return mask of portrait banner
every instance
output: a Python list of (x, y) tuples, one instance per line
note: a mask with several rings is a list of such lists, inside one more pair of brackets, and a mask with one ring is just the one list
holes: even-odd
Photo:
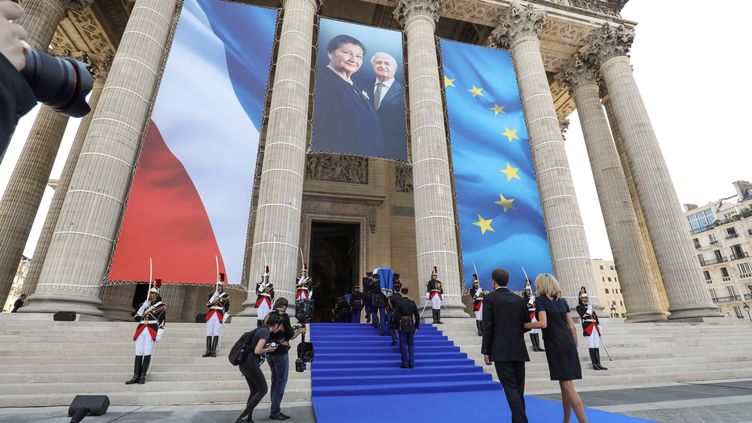
[(277, 10), (218, 0), (185, 0), (140, 155), (106, 282), (144, 282), (149, 280), (149, 258), (153, 261), (154, 277), (162, 279), (164, 283), (213, 284), (217, 278), (217, 264), (231, 285), (241, 281), (257, 154), (277, 22)]
[(407, 146), (404, 67), (401, 32), (388, 30), (322, 18), (319, 25), (318, 54), (315, 65), (316, 75), (313, 114), (312, 151), (364, 156), (407, 161)]
[(510, 275), (509, 287), (513, 290), (522, 291), (527, 276), (534, 280), (538, 273), (553, 271), (540, 199), (536, 174), (531, 154), (521, 101), (510, 52), (444, 40), (440, 40), (442, 58), (457, 208), (465, 285), (470, 288), (475, 267), (477, 267), (482, 287), (491, 289), (490, 273), (495, 268), (504, 268)]

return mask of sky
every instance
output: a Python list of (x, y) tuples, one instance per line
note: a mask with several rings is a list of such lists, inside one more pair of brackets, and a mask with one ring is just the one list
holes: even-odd
[[(745, 50), (752, 44), (747, 18), (752, 12), (752, 2), (736, 0), (715, 0), (711, 8), (705, 0), (630, 0), (621, 13), (625, 19), (639, 22), (631, 54), (635, 77), (665, 158), (681, 204), (690, 203), (702, 204), (735, 194), (732, 181), (752, 179), (752, 135), (744, 135), (751, 117), (752, 86), (748, 81)], [(570, 115), (571, 123), (566, 135), (566, 147), (592, 258), (612, 259), (611, 253), (577, 113)], [(0, 193), (4, 191), (39, 107), (21, 119), (4, 159), (0, 165)], [(28, 258), (32, 256), (53, 192), (47, 188), (24, 253)], [(70, 119), (51, 177), (59, 178), (80, 119)]]

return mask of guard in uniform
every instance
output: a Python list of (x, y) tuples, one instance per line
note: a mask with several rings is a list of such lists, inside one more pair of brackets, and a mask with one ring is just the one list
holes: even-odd
[(590, 356), (593, 370), (608, 370), (601, 365), (599, 350), (601, 330), (599, 324), (599, 320), (592, 306), (589, 302), (589, 298), (585, 287), (582, 286), (579, 297), (579, 304), (576, 309), (581, 319), (581, 323), (583, 328), (583, 336), (588, 337), (588, 343)]
[(397, 290), (395, 284), (395, 289), (387, 298), (387, 306), (386, 308), (388, 324), (388, 331), (391, 338), (391, 345), (395, 345), (398, 341), (397, 330), (397, 326), (394, 314), (402, 297), (399, 290)]
[(400, 281), (400, 277), (399, 273), (394, 273), (393, 276), (393, 293), (395, 294), (399, 294), (401, 290), (402, 286), (402, 282)]
[(433, 266), (431, 277), (431, 280), (427, 284), (427, 299), (431, 302), (433, 322), (435, 324), (442, 324), (440, 317), (441, 307), (443, 300), (443, 292), (442, 283), (437, 278), (437, 267)]
[(365, 315), (366, 323), (370, 322), (372, 310), (370, 297), (373, 283), (373, 272), (368, 271), (365, 276), (362, 280), (363, 288), (365, 311)]
[(135, 353), (134, 376), (124, 384), (144, 384), (146, 376), (154, 349), (154, 345), (160, 341), (162, 337), (165, 323), (167, 305), (163, 303), (159, 294), (159, 288), (161, 285), (161, 279), (156, 279), (154, 287), (149, 290), (148, 299), (142, 303), (138, 310), (134, 315), (134, 320), (139, 323), (133, 336), (135, 343)]
[(311, 278), (307, 274), (307, 264), (303, 263), (303, 268), (300, 275), (296, 280), (296, 294), (295, 298), (296, 302), (303, 300), (310, 300), (312, 295), (311, 286), (312, 282)]
[(270, 271), (269, 266), (265, 266), (265, 272), (263, 273), (261, 282), (257, 283), (256, 288), (257, 299), (255, 305), (257, 312), (257, 327), (262, 327), (264, 319), (270, 310), (274, 299), (274, 290), (273, 285), (269, 280), (269, 273)]
[(374, 272), (372, 275), (371, 285), (369, 294), (365, 294), (370, 297), (371, 305), (371, 322), (374, 328), (380, 327), (379, 314), (379, 307), (376, 301), (378, 301), (376, 297), (381, 294), (381, 283), (378, 274)]
[(483, 299), (485, 292), (479, 285), (479, 280), (477, 274), (473, 274), (473, 283), (472, 287), (469, 291), (472, 298), (473, 303), (473, 307), (476, 320), (476, 325), (478, 336), (482, 336), (483, 303)]
[(357, 285), (353, 287), (353, 291), (350, 297), (351, 318), (350, 321), (352, 323), (358, 323), (359, 325), (364, 302), (364, 294), (360, 291)]
[[(535, 297), (532, 292), (530, 280), (526, 280), (526, 284), (523, 293), (523, 297), (527, 302), (527, 308), (531, 322), (537, 322), (537, 314), (535, 302)], [(540, 339), (541, 329), (535, 328), (537, 329), (531, 329), (529, 333), (534, 352), (541, 352), (545, 351), (540, 345)]]
[(229, 316), (230, 300), (229, 294), (223, 290), (223, 285), (225, 278), (224, 273), (219, 273), (215, 291), (209, 294), (207, 304), (208, 311), (206, 315), (206, 327), (207, 331), (206, 342), (206, 351), (201, 357), (216, 357), (216, 351), (219, 341), (219, 337), (221, 336), (222, 326), (226, 321)]
[(394, 318), (399, 329), (399, 340), (401, 355), (401, 368), (414, 368), (414, 336), (420, 325), (420, 316), (417, 306), (414, 301), (408, 298), (408, 288), (402, 288), (401, 292), (402, 297), (398, 303), (394, 313)]
[(372, 306), (374, 311), (372, 320), (374, 328), (379, 328), (379, 333), (383, 336), (387, 335), (388, 327), (386, 308), (387, 304), (387, 294), (390, 290), (385, 289), (381, 290), (374, 290), (372, 294)]

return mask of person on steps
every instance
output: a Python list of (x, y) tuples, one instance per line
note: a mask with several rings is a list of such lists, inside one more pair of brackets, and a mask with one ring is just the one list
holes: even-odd
[(257, 311), (257, 327), (261, 327), (267, 314), (271, 309), (274, 298), (274, 288), (272, 283), (270, 282), (269, 277), (270, 270), (269, 266), (265, 266), (265, 270), (262, 276), (261, 282), (256, 284), (256, 290), (257, 298), (255, 304)]
[(216, 352), (223, 325), (229, 316), (230, 300), (229, 294), (223, 290), (224, 278), (224, 273), (219, 273), (215, 289), (213, 292), (208, 295), (208, 300), (207, 304), (208, 312), (206, 316), (206, 351), (201, 357), (216, 357)]
[[(538, 322), (535, 301), (535, 297), (532, 292), (532, 289), (530, 284), (530, 280), (526, 280), (526, 284), (523, 293), (523, 297), (527, 303), (527, 307), (531, 322)], [(540, 337), (541, 330), (537, 328), (530, 330), (529, 334), (533, 348), (533, 352), (542, 352), (546, 351), (540, 346)]]
[(435, 324), (442, 324), (440, 315), (441, 311), (441, 307), (443, 300), (443, 294), (442, 283), (437, 278), (437, 266), (433, 266), (431, 277), (431, 279), (427, 284), (427, 298), (431, 303), (433, 322)]
[(399, 341), (401, 356), (401, 368), (415, 368), (414, 336), (420, 325), (420, 315), (416, 303), (408, 297), (408, 288), (404, 287), (401, 289), (402, 298), (398, 303), (394, 313), (394, 318), (399, 328)]
[(583, 336), (588, 337), (589, 352), (593, 370), (607, 370), (607, 368), (601, 365), (599, 349), (600, 345), (600, 337), (602, 333), (599, 323), (598, 317), (592, 306), (589, 302), (589, 298), (585, 287), (581, 287), (579, 298), (579, 304), (576, 309), (580, 317), (583, 330)]
[(154, 287), (149, 290), (148, 299), (142, 303), (138, 310), (134, 315), (134, 320), (139, 322), (133, 337), (135, 344), (135, 353), (134, 376), (124, 384), (144, 384), (150, 363), (155, 344), (161, 341), (164, 330), (167, 306), (159, 295), (159, 287), (161, 284), (161, 279), (156, 279)]
[(370, 323), (372, 310), (371, 304), (371, 300), (370, 296), (372, 291), (373, 285), (373, 272), (370, 271), (366, 272), (366, 276), (362, 279), (364, 300), (365, 316), (366, 323)]
[(271, 332), (269, 341), (277, 343), (277, 350), (268, 354), (267, 359), (271, 372), (271, 382), (270, 395), (271, 397), (270, 420), (286, 420), (290, 417), (281, 412), (281, 402), (284, 394), (288, 379), (289, 365), (289, 356), (290, 342), (298, 336), (306, 332), (305, 326), (294, 328), (291, 324), (289, 315), (286, 313), (289, 301), (285, 298), (278, 298), (274, 304), (274, 308), (267, 315), (266, 320), (278, 315), (282, 320), (283, 329), (278, 332)]
[(356, 284), (353, 288), (353, 291), (350, 297), (350, 302), (351, 316), (350, 323), (361, 323), (361, 315), (364, 304), (364, 295), (359, 289), (359, 288)]
[(395, 290), (387, 298), (387, 312), (388, 328), (388, 332), (391, 337), (391, 345), (397, 344), (398, 340), (398, 326), (396, 323), (395, 312), (402, 297), (399, 291)]
[(478, 336), (482, 336), (483, 304), (485, 292), (479, 285), (479, 279), (477, 274), (473, 274), (473, 283), (471, 288), (469, 292), (473, 302), (473, 307), (476, 320), (476, 327)]

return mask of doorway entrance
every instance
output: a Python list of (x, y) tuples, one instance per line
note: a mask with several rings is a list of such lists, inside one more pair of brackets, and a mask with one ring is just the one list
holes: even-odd
[(357, 284), (360, 271), (359, 267), (360, 247), (360, 223), (338, 223), (313, 221), (311, 229), (310, 256), (310, 276), (313, 281), (315, 306), (312, 322), (332, 322), (333, 313), (332, 312), (338, 298), (350, 292), (353, 286)]
[(132, 302), (132, 306), (134, 310), (138, 310), (141, 305), (148, 297), (148, 293), (150, 284), (146, 283), (137, 283), (136, 287)]

